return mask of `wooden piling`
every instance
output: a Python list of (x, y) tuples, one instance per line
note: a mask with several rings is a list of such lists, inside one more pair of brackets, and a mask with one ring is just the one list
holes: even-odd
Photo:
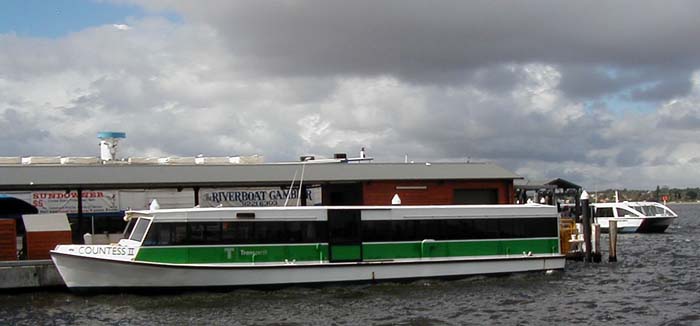
[(596, 223), (592, 224), (592, 236), (594, 241), (592, 258), (593, 262), (600, 263), (602, 259), (600, 240), (601, 232), (600, 225)]
[(609, 262), (616, 262), (617, 260), (617, 232), (618, 234), (617, 225), (617, 221), (611, 220), (609, 223)]

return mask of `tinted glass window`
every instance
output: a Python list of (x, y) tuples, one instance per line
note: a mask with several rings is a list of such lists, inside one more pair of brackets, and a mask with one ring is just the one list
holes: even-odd
[(312, 243), (327, 242), (326, 222), (306, 221), (281, 222), (276, 221), (268, 222), (201, 222), (179, 223), (154, 223), (144, 241), (144, 246), (169, 245), (203, 245), (226, 244), (264, 244), (287, 243)]
[(634, 213), (628, 210), (621, 208), (616, 208), (618, 217), (636, 217), (638, 216)]
[(328, 210), (328, 221), (327, 225), (328, 229), (329, 243), (338, 244), (355, 244), (361, 242), (360, 234), (362, 226), (361, 215), (360, 210), (355, 209), (351, 210), (332, 210)]
[(222, 243), (222, 223), (216, 222), (198, 222), (194, 223), (188, 223), (189, 228), (189, 232), (188, 243), (193, 244), (217, 244)]
[(613, 212), (612, 208), (606, 207), (595, 208), (595, 217), (613, 217)]
[(144, 241), (143, 245), (147, 246), (164, 245), (181, 245), (186, 244), (187, 234), (187, 228), (185, 223), (152, 223), (152, 224)]
[(133, 230), (131, 235), (130, 240), (139, 241), (139, 242), (142, 240), (145, 233), (148, 227), (150, 221), (146, 219), (140, 218), (139, 218)]
[(132, 218), (132, 219), (129, 220), (123, 232), (123, 236), (124, 238), (128, 238), (131, 233), (132, 232), (136, 222), (136, 220)]
[(345, 243), (354, 243), (360, 241), (360, 219), (354, 216), (335, 216), (329, 224), (329, 234), (331, 241), (338, 244)]
[(558, 233), (557, 218), (528, 218), (526, 219), (474, 219), (422, 220), (371, 221), (364, 221), (362, 229), (362, 241), (367, 242), (413, 241), (420, 241), (425, 239), (444, 240), (479, 239), (523, 238), (544, 237), (557, 237)]

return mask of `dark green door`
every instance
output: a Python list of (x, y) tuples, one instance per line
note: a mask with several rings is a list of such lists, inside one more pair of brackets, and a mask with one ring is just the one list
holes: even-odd
[(328, 214), (329, 248), (329, 260), (332, 262), (345, 262), (362, 261), (361, 223), (361, 211), (352, 209), (351, 210), (341, 209), (329, 209)]

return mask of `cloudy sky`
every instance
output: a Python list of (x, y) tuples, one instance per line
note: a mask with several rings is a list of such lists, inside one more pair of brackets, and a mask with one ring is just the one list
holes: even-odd
[(120, 149), (123, 156), (215, 156), (263, 154), (267, 161), (296, 160), (300, 154), (332, 155), (335, 151), (356, 154), (362, 146), (378, 161), (441, 161), (491, 161), (531, 179), (562, 177), (592, 190), (611, 187), (651, 189), (657, 186), (700, 187), (700, 1), (466, 1), (356, 0), (352, 1), (112, 0), (6, 0), (0, 6), (0, 156), (60, 155), (67, 156), (98, 156), (96, 133), (103, 130), (123, 131), (128, 134)]

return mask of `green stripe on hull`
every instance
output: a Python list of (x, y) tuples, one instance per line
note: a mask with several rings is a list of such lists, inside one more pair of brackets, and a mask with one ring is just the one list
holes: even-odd
[[(328, 259), (328, 244), (307, 244), (305, 245), (240, 245), (197, 247), (141, 247), (136, 258), (137, 261), (183, 264), (277, 262), (292, 261), (322, 261)], [(519, 255), (526, 251), (535, 254), (542, 254), (559, 253), (559, 241), (556, 237), (548, 239), (490, 240), (483, 241), (425, 242), (387, 243), (366, 243), (362, 245), (363, 260), (402, 259), (481, 256), (496, 255)]]
[(375, 244), (364, 244), (363, 249), (363, 259), (367, 260), (388, 259), (413, 258), (456, 257), (469, 256), (506, 255), (512, 255), (521, 254), (524, 252), (532, 252), (533, 254), (552, 253), (557, 253), (559, 250), (559, 243), (558, 239), (534, 239), (532, 240), (506, 240), (490, 241), (456, 242), (395, 243)]
[(136, 258), (137, 261), (159, 262), (166, 263), (185, 263), (196, 264), (209, 263), (282, 262), (286, 260), (291, 261), (319, 261), (328, 259), (328, 249), (326, 244), (310, 244), (308, 245), (297, 245), (239, 246), (233, 245), (229, 246), (187, 247), (141, 247)]

